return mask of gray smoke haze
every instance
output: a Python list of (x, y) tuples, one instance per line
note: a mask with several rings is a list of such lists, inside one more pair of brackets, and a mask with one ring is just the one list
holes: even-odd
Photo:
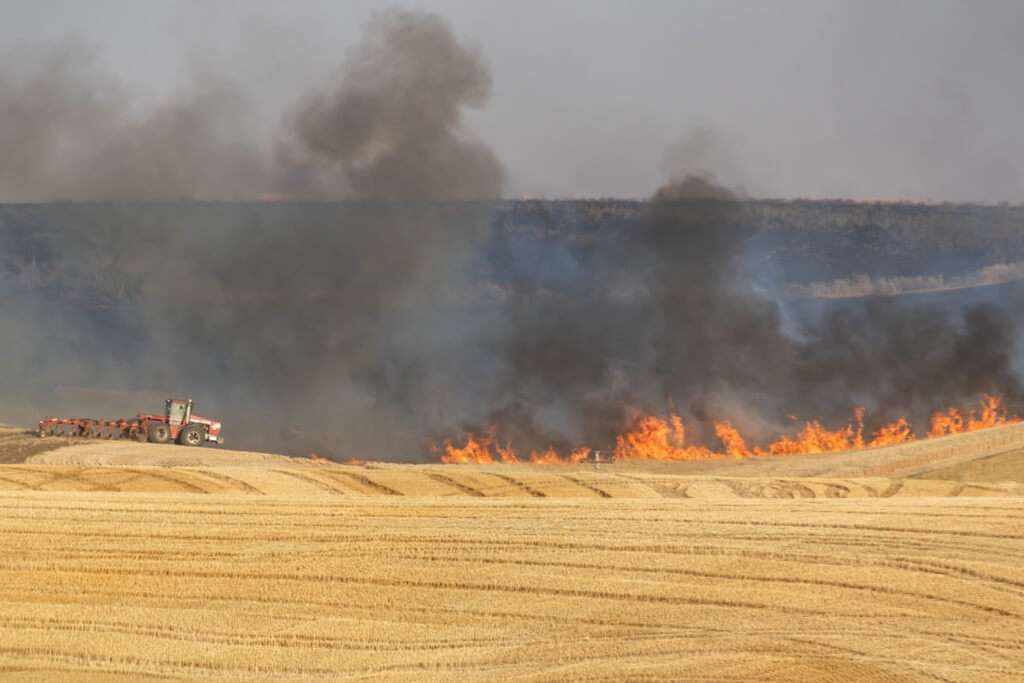
[(240, 84), (214, 73), (201, 73), (155, 108), (140, 106), (141, 97), (101, 68), (89, 46), (73, 40), (54, 47), (23, 51), (3, 61), (0, 75), (0, 201), (143, 201), (177, 199), (255, 199), (266, 195), (324, 199), (470, 199), (499, 197), (505, 174), (493, 151), (466, 131), (461, 122), (463, 109), (485, 105), (490, 93), (490, 68), (478, 51), (461, 43), (444, 20), (427, 12), (393, 11), (375, 13), (332, 81), (304, 95), (283, 121), (276, 141), (263, 141), (250, 98)]
[(257, 196), (267, 185), (267, 164), (252, 141), (254, 122), (248, 117), (246, 97), (228, 82), (212, 78), (201, 80), (150, 111), (138, 112), (132, 92), (99, 67), (90, 48), (74, 41), (5, 60), (0, 68), (0, 153), (5, 161), (0, 166), (0, 202), (33, 202), (60, 200), (133, 201), (186, 197), (231, 199)]
[[(272, 203), (252, 207), (178, 204), (68, 205), (60, 241), (29, 228), (11, 235), (12, 245), (32, 252), (32, 263), (11, 276), (26, 288), (4, 300), (0, 318), (6, 354), (2, 365), (4, 414), (22, 417), (28, 409), (51, 412), (54, 386), (148, 389), (215, 399), (198, 410), (232, 423), (233, 445), (393, 457), (421, 451), (432, 413), (447, 409), (436, 375), (456, 376), (458, 360), (448, 339), (461, 332), (450, 310), (466, 256), (488, 232), (486, 207), (473, 203), (432, 203), (416, 200), (500, 195), (503, 172), (492, 151), (461, 131), (459, 111), (486, 99), (490, 76), (480, 54), (459, 44), (444, 21), (427, 13), (392, 12), (374, 16), (363, 42), (347, 59), (335, 85), (305, 97), (287, 123), (288, 139), (317, 163), (301, 169), (288, 166), (288, 195), (404, 200), (348, 204)], [(13, 161), (0, 178), (0, 195), (21, 200), (65, 198), (101, 200), (252, 196), (260, 193), (271, 174), (243, 128), (232, 125), (242, 101), (221, 85), (137, 116), (129, 110), (130, 96), (84, 61), (81, 48), (74, 46), (47, 53), (22, 75), (6, 74), (0, 85), (0, 152)], [(113, 296), (107, 314), (92, 301), (76, 302), (76, 288)]]
[(57, 236), (38, 238), (38, 266), (27, 266), (20, 279), (29, 286), (0, 293), (0, 410), (6, 419), (28, 424), (35, 415), (69, 412), (111, 418), (160, 405), (100, 404), (86, 393), (73, 392), (68, 403), (54, 387), (78, 387), (194, 396), (199, 413), (225, 422), (231, 447), (405, 460), (426, 453), (424, 436), (477, 399), (463, 364), (472, 361), (473, 319), (457, 292), (463, 264), (488, 230), (488, 213), (473, 203), (424, 204), (420, 202), (300, 204), (143, 204), (41, 205), (6, 211), (3, 218), (31, 226), (65, 216)]
[[(785, 0), (775, 3), (739, 3), (716, 0), (646, 0), (643, 11), (622, 0), (580, 0), (551, 3), (472, 3), (459, 0), (419, 0), (411, 5), (443, 15), (459, 35), (471, 35), (486, 51), (495, 85), (487, 108), (466, 112), (466, 125), (492, 146), (507, 170), (507, 196), (580, 197), (645, 197), (666, 178), (661, 165), (668, 149), (672, 168), (707, 170), (758, 197), (829, 197), (1001, 202), (1024, 200), (1024, 137), (1018, 134), (1024, 91), (1014, 86), (1024, 66), (1017, 27), (1024, 23), (1024, 4), (1010, 0), (904, 0), (896, 4), (879, 0)], [(383, 2), (376, 0), (210, 3), (193, 0), (91, 0), (0, 3), (0, 34), (5, 70), (26, 62), (19, 45), (25, 39), (44, 44), (71, 34), (96, 47), (105, 68), (129, 91), (156, 91), (155, 102), (191, 88), (192, 70), (227, 75), (244, 91), (260, 124), (259, 150), (272, 151), (282, 113), (293, 112), (305, 94), (336, 92), (330, 73), (348, 50), (359, 53), (360, 26)]]

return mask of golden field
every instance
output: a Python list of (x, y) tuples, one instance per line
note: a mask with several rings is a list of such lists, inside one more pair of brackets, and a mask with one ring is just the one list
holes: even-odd
[[(328, 465), (256, 453), (133, 444), (36, 440), (15, 429), (0, 430), (0, 514), (0, 676), (33, 680), (151, 680), (207, 678), (232, 680), (447, 679), (919, 680), (1019, 680), (1024, 669), (1024, 481), (1014, 448), (1020, 448), (1019, 429), (936, 439), (931, 459), (922, 448), (710, 463), (617, 463), (598, 472), (587, 466)], [(977, 482), (926, 478), (942, 471), (1006, 476)]]

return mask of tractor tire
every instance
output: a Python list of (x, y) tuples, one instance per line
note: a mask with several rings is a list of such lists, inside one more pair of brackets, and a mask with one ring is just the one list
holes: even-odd
[(171, 433), (169, 426), (165, 423), (161, 422), (151, 422), (148, 426), (147, 431), (148, 441), (152, 443), (164, 444), (169, 442)]
[(204, 445), (205, 440), (205, 435), (202, 429), (193, 424), (183, 427), (178, 436), (178, 444), (197, 447)]

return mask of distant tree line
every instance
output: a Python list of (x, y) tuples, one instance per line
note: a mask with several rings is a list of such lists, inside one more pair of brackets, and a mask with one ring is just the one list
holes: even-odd
[[(133, 262), (132, 253), (166, 243), (169, 232), (178, 248), (166, 258), (196, 258), (210, 240), (241, 240), (274, 232), (305, 240), (320, 230), (342, 230), (354, 214), (378, 212), (380, 202), (317, 203), (313, 202), (181, 202), (157, 203), (69, 203), (0, 205), (0, 287), (28, 290), (54, 289), (76, 298), (113, 299), (132, 296), (147, 273)], [(749, 244), (742, 245), (755, 260), (773, 264), (788, 282), (800, 284), (851, 276), (896, 277), (956, 276), (995, 264), (1024, 261), (1024, 207), (1008, 205), (876, 203), (798, 200), (743, 200), (741, 216), (755, 229)], [(489, 216), (491, 238), (484, 246), (485, 258), (505, 262), (532, 257), (552, 243), (579, 250), (599, 249), (606, 240), (626, 238), (650, 204), (636, 200), (599, 199), (595, 200), (512, 200), (488, 204), (463, 203)], [(420, 202), (426, 212), (452, 208), (445, 202)]]

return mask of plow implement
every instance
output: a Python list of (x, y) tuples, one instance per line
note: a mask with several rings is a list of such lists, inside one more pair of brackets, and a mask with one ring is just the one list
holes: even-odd
[(223, 443), (220, 422), (195, 415), (192, 411), (193, 403), (191, 399), (167, 399), (165, 412), (161, 414), (140, 413), (135, 418), (125, 419), (103, 420), (88, 418), (72, 418), (46, 417), (38, 423), (38, 433), (40, 437), (55, 436), (106, 439), (128, 439), (141, 442), (164, 443), (174, 442), (190, 446), (201, 446), (208, 442), (219, 444)]
[(137, 419), (101, 420), (86, 418), (67, 418), (47, 417), (39, 422), (39, 437), (56, 436), (110, 439), (131, 439), (143, 442), (148, 441), (148, 425), (144, 422)]

